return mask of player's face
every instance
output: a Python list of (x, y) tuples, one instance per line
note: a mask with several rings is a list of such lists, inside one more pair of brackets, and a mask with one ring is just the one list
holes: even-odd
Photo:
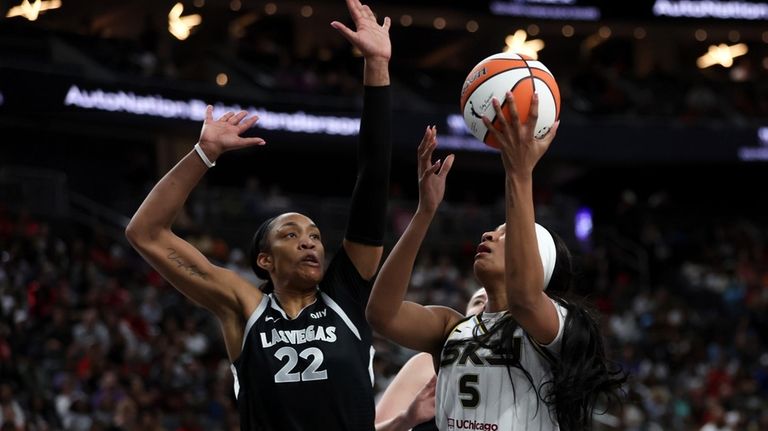
[(270, 270), (277, 280), (283, 280), (301, 285), (314, 286), (322, 280), (324, 266), (324, 250), (319, 229), (312, 220), (302, 214), (294, 213), (286, 213), (277, 217), (274, 222), (269, 234), (269, 251), (265, 253), (269, 259)]
[(503, 277), (504, 271), (504, 252), (505, 254), (504, 242), (506, 230), (506, 225), (502, 224), (492, 231), (486, 232), (482, 235), (480, 244), (478, 245), (473, 267), (476, 277), (484, 284), (486, 284), (484, 280), (491, 278)]
[(468, 303), (465, 315), (470, 316), (478, 314), (483, 311), (488, 300), (487, 294), (485, 288), (479, 288), (473, 295), (470, 299)]

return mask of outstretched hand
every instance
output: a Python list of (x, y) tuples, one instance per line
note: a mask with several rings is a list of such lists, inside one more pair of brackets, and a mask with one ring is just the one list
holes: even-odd
[(494, 135), (500, 144), (503, 163), (507, 175), (531, 175), (536, 164), (547, 150), (555, 136), (560, 121), (555, 122), (551, 130), (541, 138), (535, 138), (534, 133), (538, 116), (538, 95), (534, 93), (532, 97), (528, 118), (524, 124), (520, 121), (512, 93), (507, 91), (506, 98), (506, 103), (509, 108), (511, 122), (503, 115), (501, 105), (497, 99), (493, 98), (493, 106), (496, 112), (496, 117), (499, 121), (500, 129), (493, 126), (489, 118), (484, 116), (483, 121), (488, 130)]
[(437, 146), (436, 127), (427, 127), (423, 138), (418, 148), (418, 154), (419, 200), (419, 209), (434, 213), (444, 197), (446, 178), (452, 166), (454, 159), (453, 154), (447, 156), (443, 164), (439, 158), (436, 162), (432, 163), (432, 154)]
[(435, 417), (435, 404), (436, 382), (437, 376), (433, 376), (420, 390), (406, 411), (406, 416), (411, 426), (415, 426), (431, 419)]
[(253, 116), (245, 120), (248, 113), (245, 110), (238, 113), (228, 112), (223, 115), (217, 120), (213, 120), (213, 107), (209, 105), (206, 109), (204, 124), (202, 128), (199, 142), (201, 146), (210, 159), (215, 160), (222, 153), (228, 151), (256, 145), (263, 145), (266, 143), (262, 138), (254, 137), (241, 137), (240, 135), (253, 126), (258, 120), (258, 116)]
[(378, 59), (388, 61), (391, 56), (391, 44), (389, 36), (389, 30), (391, 25), (391, 21), (389, 17), (385, 17), (382, 25), (379, 25), (375, 15), (369, 6), (361, 4), (360, 0), (347, 0), (346, 3), (352, 19), (356, 28), (355, 32), (339, 21), (332, 21), (331, 26), (338, 30), (349, 42), (359, 50), (367, 60)]

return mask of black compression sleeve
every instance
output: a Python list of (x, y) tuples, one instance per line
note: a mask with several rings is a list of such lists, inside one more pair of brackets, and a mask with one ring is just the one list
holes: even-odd
[(347, 240), (368, 245), (381, 246), (383, 242), (386, 220), (391, 161), (391, 101), (390, 86), (382, 86), (378, 87), (366, 86), (364, 90), (364, 102), (360, 128), (358, 151), (358, 168), (357, 181), (352, 195), (350, 213), (346, 234)]

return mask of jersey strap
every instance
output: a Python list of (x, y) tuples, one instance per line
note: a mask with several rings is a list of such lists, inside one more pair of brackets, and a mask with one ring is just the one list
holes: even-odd
[(248, 333), (258, 319), (263, 313), (268, 305), (269, 299), (269, 295), (263, 295), (262, 300), (256, 308), (252, 313), (247, 322), (243, 335), (243, 339), (242, 343), (241, 350), (244, 348)]
[(340, 306), (328, 295), (324, 292), (320, 291), (320, 294), (323, 300), (333, 311), (337, 313), (357, 338), (358, 340), (362, 340), (359, 332), (357, 328), (350, 319)]

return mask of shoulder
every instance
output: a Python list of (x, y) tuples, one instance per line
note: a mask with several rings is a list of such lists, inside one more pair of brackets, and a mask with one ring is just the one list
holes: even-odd
[(426, 368), (426, 369), (431, 372), (427, 374), (433, 374), (432, 367), (433, 362), (433, 358), (431, 354), (425, 352), (421, 352), (411, 357), (402, 368), (415, 368), (421, 370)]
[(567, 303), (563, 300), (549, 297), (555, 307), (558, 318), (558, 331), (553, 341), (547, 344), (539, 344), (532, 340), (535, 343), (547, 349), (556, 353), (559, 353), (566, 325), (566, 321), (569, 311)]
[(407, 380), (408, 381), (417, 382), (417, 386), (421, 387), (425, 383), (435, 374), (433, 358), (431, 354), (422, 352), (413, 356), (405, 363), (397, 374), (398, 378)]
[(462, 337), (467, 334), (466, 329), (475, 327), (479, 322), (477, 318), (477, 315), (463, 316), (454, 311), (455, 315), (448, 316), (448, 322), (446, 325), (446, 329), (444, 337), (445, 341), (446, 341), (452, 337)]

